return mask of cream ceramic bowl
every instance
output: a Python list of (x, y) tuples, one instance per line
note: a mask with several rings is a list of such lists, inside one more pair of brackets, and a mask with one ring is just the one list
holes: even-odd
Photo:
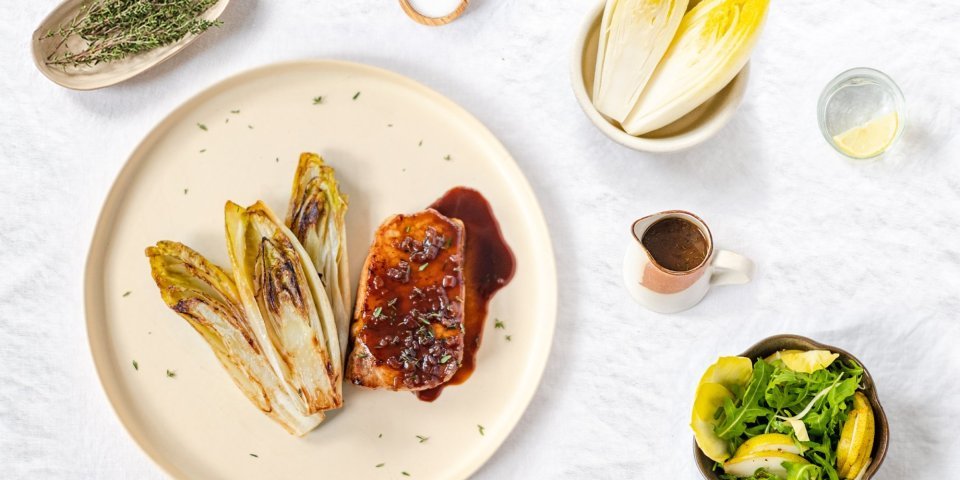
[(733, 115), (743, 98), (749, 75), (749, 62), (743, 69), (726, 87), (691, 112), (671, 124), (639, 137), (630, 135), (597, 111), (592, 102), (592, 94), (599, 37), (599, 32), (605, 1), (601, 1), (590, 13), (583, 25), (574, 46), (571, 62), (571, 75), (572, 87), (579, 103), (586, 115), (599, 130), (615, 141), (634, 150), (650, 152), (666, 152), (682, 150), (696, 145), (708, 139), (724, 127)]

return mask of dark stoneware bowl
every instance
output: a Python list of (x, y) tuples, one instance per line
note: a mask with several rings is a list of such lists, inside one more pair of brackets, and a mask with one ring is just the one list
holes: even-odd
[[(776, 335), (762, 340), (745, 351), (740, 355), (753, 359), (760, 357), (765, 357), (781, 350), (809, 350), (820, 349), (827, 350), (840, 355), (839, 359), (845, 361), (853, 361), (864, 367), (863, 392), (869, 400), (875, 416), (875, 437), (872, 455), (872, 460), (862, 480), (872, 479), (881, 466), (887, 451), (889, 439), (889, 425), (883, 409), (878, 398), (874, 382), (865, 365), (849, 353), (839, 348), (819, 343), (808, 338), (796, 335)], [(720, 480), (719, 473), (712, 470), (714, 462), (702, 453), (694, 441), (693, 449), (695, 459), (705, 480)]]

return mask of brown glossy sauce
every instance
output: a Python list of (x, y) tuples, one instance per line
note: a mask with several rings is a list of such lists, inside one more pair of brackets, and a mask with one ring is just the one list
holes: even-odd
[(465, 292), (462, 285), (461, 254), (463, 238), (454, 224), (445, 218), (439, 222), (437, 213), (426, 211), (409, 216), (399, 215), (383, 226), (387, 231), (381, 241), (390, 245), (381, 245), (384, 257), (390, 259), (402, 258), (398, 264), (386, 263), (382, 257), (372, 257), (366, 283), (367, 293), (363, 310), (364, 322), (356, 336), (365, 346), (377, 366), (384, 365), (397, 373), (392, 387), (413, 389), (435, 386), (452, 377), (457, 368), (457, 359), (461, 358), (463, 337), (461, 333), (462, 314), (461, 297)]
[(474, 371), (477, 350), (481, 343), (489, 303), (496, 292), (508, 284), (514, 275), (516, 266), (515, 257), (502, 235), (499, 225), (488, 202), (478, 191), (463, 187), (457, 187), (450, 190), (429, 207), (448, 217), (460, 219), (464, 224), (465, 237), (464, 280), (466, 291), (464, 310), (464, 322), (465, 332), (463, 358), (460, 367), (449, 381), (435, 388), (415, 392), (420, 400), (433, 401), (439, 396), (445, 386), (464, 383)]
[(694, 269), (704, 262), (708, 249), (708, 242), (698, 227), (690, 221), (680, 218), (668, 218), (658, 221), (649, 227), (643, 235), (642, 244), (658, 264), (669, 270), (682, 272)]

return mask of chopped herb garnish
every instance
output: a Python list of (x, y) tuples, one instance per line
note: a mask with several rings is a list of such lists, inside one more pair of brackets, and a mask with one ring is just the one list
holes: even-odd
[(388, 126), (386, 127), (393, 127), (393, 124), (391, 123), (386, 125)]
[(373, 313), (374, 318), (379, 318), (382, 312), (382, 307), (378, 306), (379, 307), (376, 307)]
[(208, 129), (206, 125), (201, 123), (197, 123), (198, 128), (199, 128), (204, 131), (208, 131)]
[(186, 188), (185, 187), (183, 191), (184, 195), (188, 194), (188, 191), (190, 191)]
[(248, 129), (252, 129), (254, 128), (253, 125), (248, 125)]
[(388, 301), (387, 305), (390, 306), (394, 306), (398, 299), (399, 298), (395, 297), (394, 298), (389, 301)]
[(428, 326), (430, 325), (430, 321), (425, 317), (420, 317), (420, 319), (419, 319), (423, 324)]
[(382, 432), (381, 434), (380, 432), (378, 435), (378, 438), (382, 438), (383, 436)]
[(447, 161), (450, 161), (452, 158), (450, 154), (448, 154), (442, 158)]
[(439, 363), (441, 364), (445, 364), (450, 360), (451, 356), (449, 355), (445, 355), (441, 357)]
[(506, 335), (505, 338), (507, 342), (512, 341), (512, 335)]
[(495, 323), (494, 327), (497, 329), (505, 329), (505, 323), (498, 319), (495, 319)]
[(419, 441), (419, 443), (424, 443), (429, 440), (429, 437), (424, 436), (420, 435), (416, 435)]
[(423, 140), (421, 139), (418, 144), (418, 147), (423, 145)]
[(202, 153), (201, 154), (206, 152), (206, 149), (202, 149), (198, 151), (200, 152), (198, 153)]
[(480, 435), (485, 435), (485, 427), (479, 424), (477, 425)]
[(225, 124), (229, 123), (229, 118), (225, 118), (225, 122), (224, 122)]
[(429, 264), (428, 263), (424, 263), (420, 265), (419, 270), (420, 271), (422, 271), (426, 269)]
[(452, 245), (452, 238), (447, 238), (444, 242), (443, 248), (446, 249), (450, 248)]
[(175, 378), (176, 376), (176, 372), (168, 369), (166, 371), (166, 376), (170, 378)]
[(386, 464), (384, 463), (380, 463), (376, 465), (375, 468), (381, 468)]
[(408, 225), (405, 229), (405, 233), (410, 233), (411, 229), (410, 225), (409, 227)]
[(322, 104), (323, 102), (323, 98), (322, 96), (318, 96), (313, 98), (313, 104), (315, 105)]
[(135, 370), (139, 370), (139, 366), (137, 361), (135, 360), (133, 360), (132, 363), (132, 365)]
[(122, 297), (127, 297), (133, 292), (131, 291), (127, 291), (122, 294)]
[(234, 114), (239, 114), (240, 112), (240, 110), (238, 109), (236, 110), (231, 110), (231, 113)]
[(368, 355), (366, 353), (362, 352), (358, 352), (356, 356), (358, 358), (366, 358)]
[(405, 476), (408, 476), (409, 478), (410, 474), (408, 472), (404, 471), (402, 471), (401, 474)]
[(354, 101), (355, 100), (360, 96), (361, 92), (359, 91), (357, 91), (355, 95), (352, 97)]

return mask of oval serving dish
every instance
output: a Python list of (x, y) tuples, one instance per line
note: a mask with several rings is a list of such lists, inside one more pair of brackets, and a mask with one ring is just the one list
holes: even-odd
[[(592, 95), (600, 30), (605, 1), (601, 1), (589, 13), (574, 44), (571, 63), (571, 80), (573, 90), (579, 104), (592, 123), (609, 138), (631, 149), (649, 152), (666, 152), (683, 150), (704, 142), (719, 131), (728, 123), (742, 101), (749, 78), (749, 62), (733, 80), (718, 93), (684, 116), (669, 125), (641, 136), (633, 136), (627, 133), (618, 125), (605, 117), (593, 106)], [(697, 2), (690, 2), (692, 7)]]
[[(46, 59), (56, 52), (70, 46), (77, 47), (82, 46), (83, 39), (73, 38), (60, 47), (60, 37), (54, 37), (44, 40), (40, 38), (76, 16), (82, 5), (91, 0), (65, 0), (46, 17), (32, 34), (31, 45), (34, 62), (40, 72), (52, 81), (64, 87), (76, 90), (92, 90), (110, 86), (131, 78), (159, 64), (178, 53), (202, 34), (188, 34), (179, 41), (136, 55), (114, 62), (108, 62), (90, 66), (72, 67), (63, 67), (46, 64)], [(220, 0), (204, 13), (201, 18), (212, 21), (217, 21), (231, 0)]]
[[(889, 425), (885, 414), (879, 400), (874, 382), (864, 363), (845, 350), (832, 346), (819, 343), (811, 339), (797, 335), (784, 334), (767, 337), (749, 348), (740, 355), (751, 359), (762, 358), (781, 350), (812, 350), (823, 349), (840, 355), (839, 359), (843, 361), (854, 361), (864, 369), (863, 380), (865, 387), (862, 391), (869, 400), (875, 416), (875, 437), (872, 455), (873, 459), (868, 466), (861, 480), (869, 480), (874, 477), (884, 461), (887, 452), (889, 440)], [(709, 480), (720, 480), (719, 473), (713, 470), (714, 462), (703, 453), (694, 441), (693, 447), (695, 460), (704, 479)]]

